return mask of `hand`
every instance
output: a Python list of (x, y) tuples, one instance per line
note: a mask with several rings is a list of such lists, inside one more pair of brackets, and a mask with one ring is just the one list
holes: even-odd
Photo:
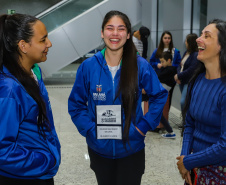
[(192, 185), (191, 177), (189, 171), (185, 176), (185, 180), (187, 184)]
[(178, 77), (177, 73), (174, 77), (174, 81), (175, 80), (177, 84), (181, 84), (181, 82), (178, 78)]
[(142, 90), (142, 94), (146, 94), (145, 90), (143, 88)]
[(176, 81), (177, 84), (181, 84), (181, 81), (179, 80)]
[(135, 127), (139, 133), (143, 136), (145, 136), (143, 132), (141, 131), (135, 126)]
[(176, 158), (178, 161), (177, 163), (178, 169), (183, 179), (185, 179), (185, 176), (188, 175), (186, 174), (190, 172), (185, 168), (185, 167), (183, 163), (183, 158), (186, 156), (183, 155), (181, 156), (180, 156)]
[(175, 74), (174, 79), (177, 83), (178, 77), (178, 75), (176, 74)]
[(158, 63), (157, 65), (157, 69), (158, 67), (160, 69), (162, 66), (162, 64)]

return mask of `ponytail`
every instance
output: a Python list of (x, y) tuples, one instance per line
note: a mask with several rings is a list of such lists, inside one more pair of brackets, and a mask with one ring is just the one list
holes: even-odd
[[(48, 119), (46, 115), (46, 106), (41, 94), (38, 84), (36, 82), (28, 73), (22, 66), (19, 57), (21, 56), (20, 52), (18, 48), (18, 44), (21, 39), (28, 43), (30, 41), (34, 34), (33, 26), (38, 20), (36, 17), (28, 15), (22, 14), (14, 14), (12, 15), (1, 15), (0, 18), (0, 70), (2, 74), (9, 78), (16, 78), (20, 82), (27, 92), (36, 102), (39, 108), (37, 125), (39, 133), (45, 138), (45, 131), (44, 127), (47, 127), (50, 131), (49, 123)], [(13, 76), (3, 73), (3, 65), (6, 67)]]

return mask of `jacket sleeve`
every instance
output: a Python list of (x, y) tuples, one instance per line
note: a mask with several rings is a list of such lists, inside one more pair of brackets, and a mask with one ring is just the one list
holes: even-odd
[(157, 49), (155, 49), (152, 54), (152, 56), (151, 56), (149, 61), (151, 66), (154, 68), (152, 69), (157, 69), (157, 64), (160, 63), (158, 59), (157, 60), (155, 56), (156, 56)]
[(17, 138), (20, 131), (20, 124), (23, 120), (24, 114), (22, 107), (15, 98), (0, 98), (0, 140), (0, 170), (8, 174), (11, 174), (15, 176), (28, 177), (39, 177), (43, 175), (49, 171), (53, 167), (55, 163), (55, 159), (52, 154), (48, 151), (42, 150), (32, 150), (17, 143)]
[(180, 51), (179, 50), (175, 48), (175, 49), (174, 53), (175, 51), (174, 56), (172, 66), (178, 67), (179, 66), (181, 62), (181, 58)]
[(70, 115), (73, 122), (77, 128), (80, 134), (86, 137), (88, 130), (95, 126), (95, 122), (92, 122), (90, 117), (89, 116), (89, 112), (87, 104), (88, 98), (89, 89), (87, 80), (85, 79), (86, 71), (84, 64), (83, 62), (78, 69), (75, 82), (72, 90), (68, 100), (68, 111)]
[(183, 160), (185, 167), (188, 170), (190, 170), (196, 167), (200, 167), (210, 165), (214, 165), (226, 160), (226, 123), (225, 125), (226, 119), (226, 95), (225, 95), (221, 98), (218, 99), (222, 99), (221, 104), (220, 102), (221, 112), (221, 133), (220, 138), (216, 143), (202, 151), (192, 154), (185, 156)]
[[(196, 52), (194, 53), (193, 53), (190, 59), (188, 68), (187, 68), (183, 71), (178, 73), (178, 79), (182, 81), (183, 83), (183, 80), (188, 79), (190, 79), (192, 75), (193, 74), (195, 69), (196, 69), (198, 63), (197, 56), (198, 53)], [(185, 63), (185, 65), (187, 61), (188, 62), (187, 60)]]
[(157, 76), (155, 72), (150, 65), (147, 65), (143, 70), (141, 79), (140, 80), (142, 84), (142, 85), (149, 97), (149, 110), (137, 125), (137, 126), (145, 135), (148, 130), (153, 130), (159, 125), (162, 114), (163, 108), (166, 102), (168, 95), (168, 93), (166, 89), (164, 89), (159, 81)]

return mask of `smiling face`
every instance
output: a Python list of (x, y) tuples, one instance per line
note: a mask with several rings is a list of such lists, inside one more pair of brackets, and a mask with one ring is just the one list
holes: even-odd
[(125, 24), (122, 19), (118, 16), (113, 16), (105, 25), (103, 30), (101, 32), (101, 37), (103, 38), (106, 45), (107, 49), (110, 49), (112, 51), (119, 51), (123, 50), (123, 47), (127, 40), (128, 39), (130, 38), (130, 33), (129, 35)]
[(26, 43), (26, 55), (27, 59), (33, 63), (37, 63), (46, 61), (47, 59), (48, 47), (49, 49), (52, 45), (52, 44), (48, 38), (48, 34), (45, 26), (41, 21), (37, 21), (33, 26), (34, 35), (32, 37), (29, 43)]
[(219, 62), (219, 58), (220, 52), (221, 47), (218, 42), (218, 31), (215, 25), (216, 24), (210, 24), (204, 28), (201, 35), (196, 41), (198, 45), (198, 48), (199, 50), (197, 59), (203, 62), (203, 63), (212, 62)]

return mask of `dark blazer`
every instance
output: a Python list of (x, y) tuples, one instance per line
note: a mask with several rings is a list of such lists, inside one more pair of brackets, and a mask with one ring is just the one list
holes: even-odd
[[(192, 52), (186, 61), (184, 65), (183, 71), (181, 72), (180, 73), (181, 67), (181, 65), (178, 66), (177, 71), (178, 78), (181, 82), (183, 84), (188, 84), (188, 83), (192, 76), (194, 72), (194, 71), (196, 68), (199, 61), (197, 59), (198, 52), (193, 52), (193, 54)], [(185, 53), (183, 55), (182, 60), (185, 55), (187, 51), (185, 51)]]

